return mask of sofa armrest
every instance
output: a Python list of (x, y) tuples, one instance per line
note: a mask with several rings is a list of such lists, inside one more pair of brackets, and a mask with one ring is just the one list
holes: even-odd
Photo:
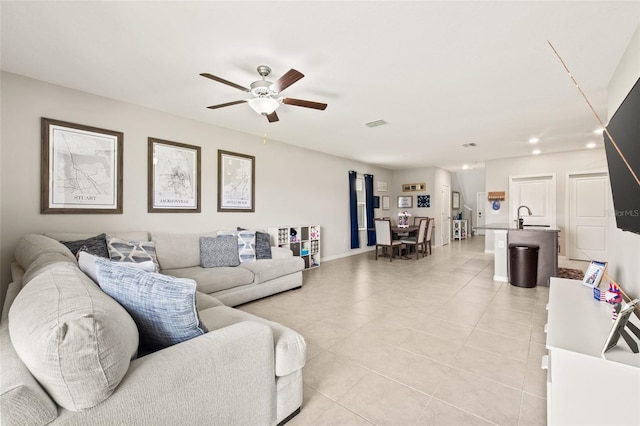
[(55, 422), (78, 424), (102, 423), (135, 425), (142, 424), (195, 424), (274, 425), (276, 418), (276, 399), (273, 339), (271, 329), (263, 324), (247, 321), (217, 330), (132, 361), (129, 370), (112, 395), (102, 403), (90, 409), (80, 412), (61, 411)]
[(272, 255), (272, 259), (277, 259), (293, 257), (293, 253), (290, 249), (282, 247), (272, 246), (271, 249)]

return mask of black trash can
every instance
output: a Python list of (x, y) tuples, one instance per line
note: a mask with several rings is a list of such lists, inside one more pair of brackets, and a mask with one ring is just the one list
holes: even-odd
[(509, 244), (509, 266), (510, 270), (509, 279), (510, 283), (515, 286), (529, 288), (536, 287), (537, 281), (537, 270), (539, 246), (537, 245), (513, 244)]

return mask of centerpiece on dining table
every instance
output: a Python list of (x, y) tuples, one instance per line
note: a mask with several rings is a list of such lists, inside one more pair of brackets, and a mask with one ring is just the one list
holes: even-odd
[(398, 227), (401, 228), (405, 228), (409, 227), (409, 219), (412, 215), (412, 214), (405, 210), (398, 213)]

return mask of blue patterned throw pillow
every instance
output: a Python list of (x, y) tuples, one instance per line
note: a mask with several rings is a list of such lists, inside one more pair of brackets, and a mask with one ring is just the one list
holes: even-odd
[(143, 346), (154, 349), (159, 349), (179, 343), (201, 335), (208, 331), (200, 321), (196, 307), (196, 284), (194, 280), (185, 278), (177, 278), (156, 273), (151, 273), (132, 267), (127, 267), (126, 264), (116, 265), (109, 261), (97, 258), (96, 263), (98, 283), (104, 291), (123, 306), (132, 317), (139, 329), (141, 341)]

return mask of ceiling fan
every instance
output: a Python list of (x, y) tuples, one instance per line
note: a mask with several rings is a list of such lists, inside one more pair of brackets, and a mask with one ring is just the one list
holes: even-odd
[(252, 94), (253, 98), (240, 100), (206, 107), (210, 109), (215, 109), (244, 103), (248, 103), (251, 108), (258, 113), (267, 117), (269, 123), (280, 121), (275, 111), (282, 103), (290, 105), (322, 110), (326, 109), (327, 104), (291, 98), (277, 97), (281, 92), (305, 76), (305, 75), (292, 68), (275, 82), (266, 81), (266, 77), (271, 73), (271, 68), (265, 65), (259, 65), (256, 70), (263, 79), (251, 83), (250, 89), (213, 75), (208, 73), (201, 73), (200, 75), (218, 82)]

